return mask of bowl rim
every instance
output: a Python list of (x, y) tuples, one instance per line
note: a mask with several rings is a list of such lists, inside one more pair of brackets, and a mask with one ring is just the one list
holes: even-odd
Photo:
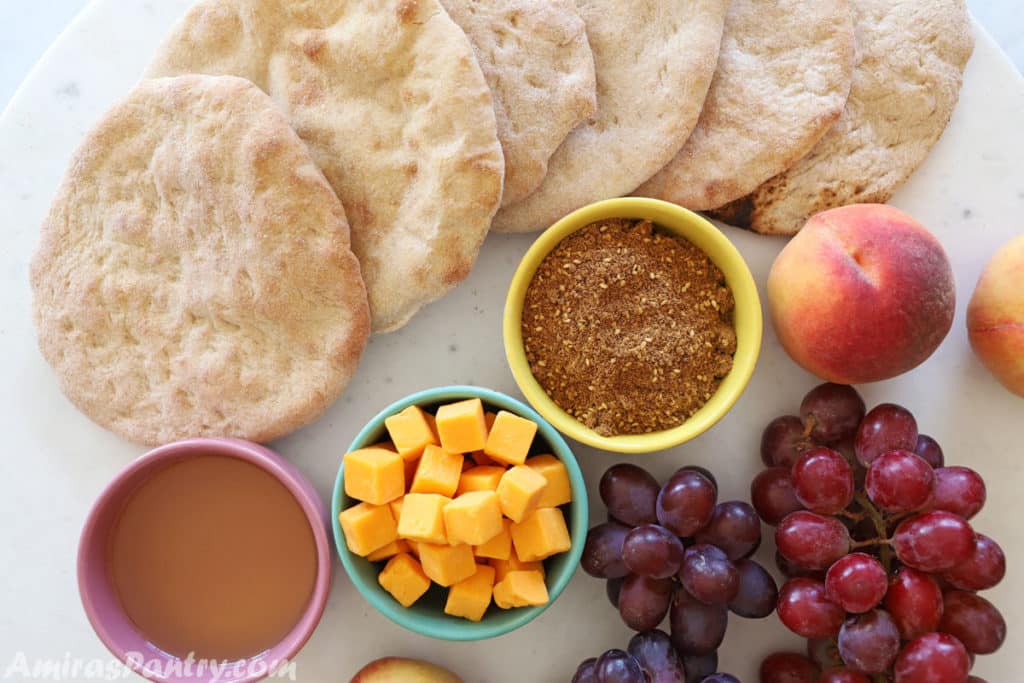
[[(540, 234), (520, 261), (509, 286), (503, 316), (503, 337), (506, 359), (517, 384), (531, 406), (560, 431), (576, 441), (611, 453), (640, 454), (669, 449), (691, 440), (707, 431), (729, 412), (749, 383), (759, 357), (763, 333), (763, 312), (757, 287), (748, 265), (736, 247), (721, 230), (703, 216), (670, 202), (646, 197), (625, 197), (604, 200), (587, 205), (567, 215)], [(521, 318), (526, 290), (543, 259), (569, 235), (596, 221), (609, 218), (649, 219), (667, 231), (695, 243), (722, 271), (735, 298), (734, 325), (737, 331), (737, 348), (732, 369), (709, 401), (685, 422), (671, 429), (636, 435), (602, 436), (569, 415), (548, 396), (530, 370), (522, 341)], [(697, 239), (713, 247), (718, 256), (708, 253), (709, 248), (696, 244)], [(741, 323), (746, 333), (740, 335)]]
[[(570, 582), (581, 559), (589, 521), (589, 507), (585, 481), (574, 453), (558, 431), (540, 415), (525, 403), (495, 390), (469, 385), (450, 385), (417, 391), (388, 405), (367, 422), (349, 445), (347, 452), (376, 443), (374, 436), (384, 426), (384, 419), (412, 405), (430, 405), (449, 400), (481, 399), (485, 406), (489, 404), (535, 421), (538, 426), (538, 434), (546, 441), (552, 452), (566, 466), (573, 495), (570, 505), (574, 512), (569, 525), (572, 547), (567, 551), (565, 569), (548, 584), (549, 600), (546, 605), (516, 608), (513, 617), (498, 625), (488, 624), (486, 615), (480, 623), (464, 620), (457, 622), (440, 621), (440, 617), (425, 617), (407, 610), (391, 598), (377, 583), (364, 581), (356, 571), (355, 561), (366, 561), (348, 550), (338, 518), (344, 501), (350, 499), (344, 493), (344, 467), (343, 456), (336, 476), (331, 502), (331, 521), (336, 551), (347, 574), (359, 593), (376, 609), (391, 621), (417, 634), (448, 641), (477, 641), (493, 638), (520, 628), (536, 618), (554, 603)], [(420, 623), (423, 618), (439, 621), (428, 626)]]
[(269, 665), (265, 673), (247, 671), (240, 676), (224, 679), (232, 683), (252, 683), (264, 679), (273, 672), (273, 666), (289, 662), (306, 644), (319, 624), (326, 607), (332, 581), (332, 560), (325, 516), (326, 508), (315, 488), (298, 468), (278, 453), (262, 445), (237, 438), (217, 437), (196, 437), (173, 442), (151, 449), (125, 466), (105, 485), (91, 506), (79, 537), (76, 561), (76, 579), (81, 601), (89, 623), (101, 641), (115, 657), (141, 677), (166, 683), (196, 683), (203, 679), (185, 675), (158, 675), (147, 671), (145, 664), (155, 659), (171, 662), (183, 660), (152, 647), (146, 652), (147, 658), (142, 664), (129, 661), (130, 650), (125, 647), (121, 637), (112, 632), (108, 611), (96, 603), (92, 585), (93, 560), (92, 555), (97, 543), (104, 542), (106, 526), (101, 524), (104, 514), (120, 504), (142, 484), (137, 479), (147, 480), (166, 466), (187, 458), (208, 455), (234, 457), (261, 468), (282, 484), (299, 504), (309, 523), (317, 554), (317, 574), (307, 607), (291, 630), (269, 650), (235, 661), (254, 663), (263, 660)]

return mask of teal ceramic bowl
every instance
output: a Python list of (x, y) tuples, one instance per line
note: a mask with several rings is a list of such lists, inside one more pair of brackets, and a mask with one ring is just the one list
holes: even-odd
[(349, 447), (350, 451), (386, 440), (385, 419), (413, 404), (432, 412), (440, 405), (471, 398), (480, 398), (487, 410), (505, 410), (533, 421), (539, 426), (531, 454), (544, 452), (552, 454), (563, 462), (569, 475), (573, 498), (572, 502), (563, 507), (573, 546), (568, 552), (547, 559), (544, 563), (549, 600), (548, 605), (502, 610), (492, 604), (482, 620), (477, 623), (443, 613), (448, 590), (435, 585), (411, 608), (404, 608), (378, 584), (377, 577), (384, 563), (372, 563), (348, 550), (338, 519), (340, 512), (357, 503), (344, 493), (344, 466), (339, 468), (332, 497), (332, 526), (336, 547), (343, 566), (359, 592), (379, 611), (392, 621), (418, 634), (440, 639), (458, 641), (473, 641), (491, 638), (510, 632), (530, 622), (554, 602), (570, 581), (580, 561), (588, 527), (588, 503), (585, 482), (573, 453), (558, 432), (534, 410), (521, 402), (498, 392), (473, 386), (448, 386), (415, 393), (385, 408), (364, 427)]

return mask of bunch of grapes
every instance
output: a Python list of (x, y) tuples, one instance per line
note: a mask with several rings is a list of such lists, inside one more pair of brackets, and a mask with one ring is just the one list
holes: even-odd
[(762, 433), (761, 456), (767, 468), (754, 479), (751, 488), (753, 505), (763, 520), (776, 527), (777, 563), (788, 579), (780, 591), (777, 610), (780, 620), (792, 631), (808, 639), (808, 656), (780, 652), (765, 659), (761, 667), (761, 683), (868, 683), (891, 680), (897, 683), (985, 683), (968, 675), (975, 655), (994, 653), (1005, 640), (1006, 624), (996, 607), (976, 593), (995, 586), (1005, 575), (1005, 555), (995, 540), (974, 531), (968, 522), (985, 503), (986, 491), (982, 478), (970, 468), (944, 466), (943, 450), (933, 438), (919, 433), (914, 415), (896, 404), (882, 404), (866, 413), (864, 401), (852, 387), (826, 383), (806, 394), (798, 415), (775, 418)]
[[(681, 468), (662, 486), (644, 469), (626, 463), (612, 466), (601, 478), (599, 492), (609, 512), (609, 520), (589, 530), (582, 558), (582, 567), (590, 575), (607, 580), (607, 594), (628, 627), (638, 632), (629, 643), (628, 650), (609, 650), (598, 658), (583, 661), (572, 680), (576, 683), (739, 683), (730, 674), (718, 673), (717, 651), (725, 635), (729, 611), (747, 618), (765, 618), (773, 612), (779, 592), (774, 580), (764, 568), (749, 558), (761, 543), (761, 525), (755, 510), (747, 503), (737, 501), (717, 502), (717, 483), (709, 471), (693, 466)], [(671, 636), (657, 629), (668, 614)]]

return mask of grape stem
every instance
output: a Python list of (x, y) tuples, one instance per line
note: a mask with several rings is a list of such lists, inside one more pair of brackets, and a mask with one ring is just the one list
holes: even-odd
[(866, 495), (862, 493), (856, 493), (855, 499), (862, 509), (872, 521), (878, 536), (877, 540), (866, 542), (864, 544), (873, 545), (878, 545), (880, 549), (881, 562), (887, 574), (892, 572), (892, 552), (888, 536), (886, 523), (882, 515)]

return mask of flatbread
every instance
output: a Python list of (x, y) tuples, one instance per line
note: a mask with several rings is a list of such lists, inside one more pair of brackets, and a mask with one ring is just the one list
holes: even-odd
[(492, 226), (499, 231), (532, 231), (546, 228), (566, 214), (593, 201), (627, 194), (651, 177), (676, 155), (696, 124), (715, 70), (728, 0), (579, 0), (577, 4), (583, 17), (594, 56), (598, 91), (598, 110), (592, 121), (582, 124), (572, 132), (550, 160), (548, 174), (539, 189), (523, 201), (500, 210)]
[(34, 316), (41, 350), (70, 400), (95, 422), (133, 441), (152, 445), (195, 436), (235, 436), (262, 442), (282, 436), (317, 418), (337, 397), (353, 375), (369, 333), (369, 311), (358, 263), (350, 248), (344, 209), (303, 144), (271, 99), (246, 80), (230, 77), (189, 76), (145, 81), (105, 115), (89, 133), (74, 156), (42, 228), (41, 243), (31, 265)]
[(853, 203), (885, 203), (926, 157), (948, 123), (958, 99), (964, 68), (974, 48), (970, 17), (963, 0), (849, 0), (854, 14), (857, 60), (850, 94), (844, 114), (807, 156), (748, 195), (711, 214), (725, 222), (767, 234), (794, 235), (815, 213)]
[(694, 210), (714, 209), (746, 195), (805, 156), (842, 114), (850, 89), (854, 62), (853, 18), (847, 0), (782, 0), (767, 3), (762, 0), (732, 0), (728, 11), (718, 65), (699, 122), (683, 148), (667, 166), (636, 190), (635, 194), (668, 200)]
[(367, 285), (374, 331), (391, 331), (404, 325), (423, 305), (444, 295), (469, 274), (501, 198), (504, 168), (491, 95), (469, 41), (436, 0), (206, 0), (193, 7), (171, 33), (148, 70), (152, 76), (192, 73), (232, 74), (248, 78), (269, 93), (286, 114), (344, 204), (352, 229), (352, 242)]
[(506, 164), (502, 207), (518, 202), (536, 190), (547, 173), (548, 160), (572, 129), (596, 110), (596, 85), (593, 56), (588, 43), (585, 26), (572, 0), (440, 0), (452, 18), (466, 32), (493, 95), (498, 129)]

